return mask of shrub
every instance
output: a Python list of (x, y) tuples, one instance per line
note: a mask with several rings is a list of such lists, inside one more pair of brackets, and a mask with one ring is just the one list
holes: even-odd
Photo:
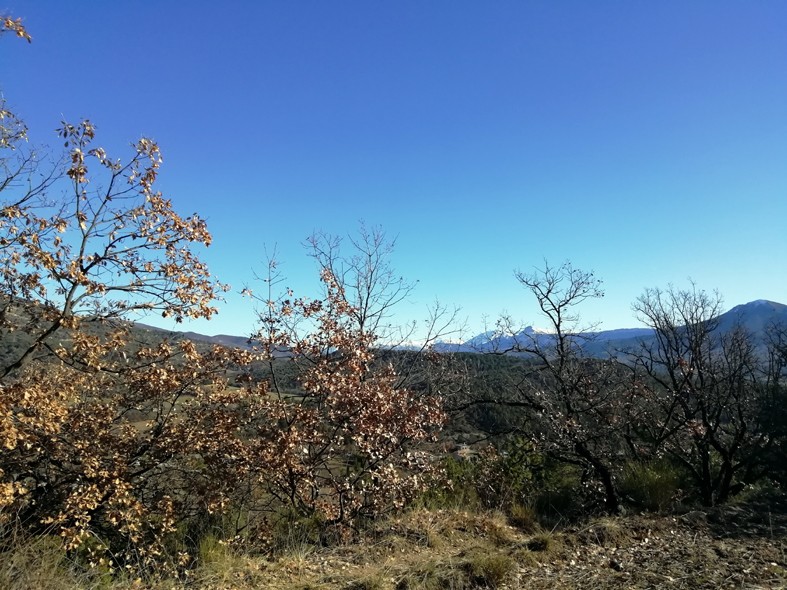
[(516, 563), (510, 556), (499, 553), (479, 553), (468, 558), (465, 564), (465, 568), (474, 586), (490, 588), (497, 588), (507, 580), (516, 567)]
[(499, 450), (489, 447), (479, 456), (481, 463), (477, 486), (483, 502), (489, 508), (506, 510), (515, 505), (529, 504), (537, 490), (544, 484), (544, 474), (545, 461), (544, 456), (535, 450), (533, 443), (526, 439), (517, 437), (506, 440)]
[(533, 505), (541, 523), (553, 526), (561, 522), (573, 519), (585, 513), (584, 502), (587, 490), (583, 487), (581, 471), (575, 466), (548, 461), (545, 465), (542, 483), (534, 495)]
[(538, 515), (535, 509), (532, 505), (514, 504), (508, 509), (508, 518), (510, 523), (514, 526), (525, 532), (532, 532), (538, 528)]
[(481, 508), (482, 506), (477, 487), (479, 476), (480, 466), (477, 461), (458, 459), (448, 455), (440, 462), (440, 466), (427, 489), (420, 497), (418, 502), (427, 509), (441, 509), (474, 510)]
[(403, 386), (392, 364), (375, 363), (374, 345), (377, 337), (357, 324), (358, 310), (347, 302), (343, 285), (325, 268), (320, 275), (326, 291), (325, 300), (292, 299), (290, 294), (277, 301), (266, 301), (266, 313), (260, 316), (261, 327), (255, 339), (263, 356), (273, 357), (276, 351), (286, 349), (292, 352), (291, 362), (302, 365), (303, 369), (298, 371), (299, 389), (284, 396), (279, 390), (266, 397), (266, 412), (256, 420), (253, 438), (261, 443), (258, 464), (254, 469), (256, 480), (263, 490), (303, 516), (319, 514), (327, 526), (348, 525), (404, 506), (424, 491), (433, 467), (428, 456), (414, 448), (420, 442), (432, 440), (445, 419), (439, 398)]
[(621, 490), (624, 496), (631, 500), (638, 506), (646, 510), (659, 512), (665, 510), (677, 496), (680, 490), (681, 478), (680, 470), (666, 460), (660, 460), (649, 463), (631, 463), (624, 468), (621, 484)]

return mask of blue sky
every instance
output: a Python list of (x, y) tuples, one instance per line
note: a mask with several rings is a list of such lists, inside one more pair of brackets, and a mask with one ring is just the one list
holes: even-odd
[[(215, 240), (204, 256), (216, 274), (238, 292), (262, 266), (264, 247), (276, 244), (288, 284), (307, 295), (316, 291), (316, 270), (300, 244), (314, 230), (351, 235), (361, 219), (398, 237), (392, 264), (419, 286), (399, 311), (400, 320), (421, 318), (432, 301), (460, 306), (472, 332), (504, 310), (526, 323), (541, 324), (533, 301), (514, 279), (514, 270), (567, 260), (604, 278), (607, 297), (584, 306), (583, 317), (608, 329), (636, 325), (629, 306), (646, 287), (687, 284), (689, 277), (705, 290), (719, 289), (728, 307), (759, 298), (787, 302), (787, 34), (787, 2), (758, 2), (510, 2), (420, 1), (79, 2), (6, 0), (5, 11), (23, 18), (34, 40), (30, 45), (5, 38), (0, 46), (0, 86), (9, 104), (27, 120), (34, 143), (59, 144), (52, 132), (62, 119), (90, 118), (97, 126), (99, 142), (121, 156), (125, 145), (144, 134), (158, 140), (165, 158), (159, 187), (183, 214), (197, 212), (207, 218)], [(207, 333), (248, 334), (254, 321), (250, 303), (232, 293), (216, 319), (189, 327)]]

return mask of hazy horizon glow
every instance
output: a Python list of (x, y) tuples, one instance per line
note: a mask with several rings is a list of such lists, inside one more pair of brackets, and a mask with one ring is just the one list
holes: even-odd
[(317, 293), (317, 272), (301, 245), (312, 232), (352, 235), (361, 219), (398, 239), (392, 265), (418, 285), (412, 297), (400, 306), (396, 321), (418, 320), (432, 301), (461, 307), (471, 337), (505, 311), (525, 324), (542, 325), (535, 304), (514, 278), (514, 271), (568, 261), (603, 278), (607, 297), (583, 306), (584, 319), (608, 329), (637, 326), (630, 304), (648, 287), (696, 285), (722, 293), (727, 308), (756, 299), (787, 302), (787, 235), (787, 74), (787, 4), (780, 2), (525, 2), (405, 1), (393, 3), (345, 2), (203, 2), (69, 3), (50, 0), (12, 0), (6, 11), (24, 20), (34, 43), (0, 39), (1, 90), (9, 105), (27, 121), (33, 144), (60, 145), (53, 132), (62, 119), (91, 118), (108, 153), (125, 158), (124, 146), (145, 134), (159, 141), (164, 158), (159, 187), (182, 214), (197, 212), (207, 219), (215, 241), (203, 256), (217, 276), (234, 287), (215, 320), (177, 326), (158, 317), (142, 320), (167, 328), (244, 335), (253, 329), (253, 305), (238, 294), (264, 266), (264, 248), (276, 245), (287, 285), (308, 296)]

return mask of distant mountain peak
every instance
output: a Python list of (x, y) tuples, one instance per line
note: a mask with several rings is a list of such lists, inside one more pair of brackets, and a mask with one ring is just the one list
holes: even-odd
[(758, 299), (735, 307), (783, 307), (783, 304), (769, 300), (765, 299)]
[(533, 326), (528, 326), (520, 333), (529, 334), (543, 334), (547, 335), (550, 334), (554, 334), (554, 331), (552, 331), (545, 329)]
[(757, 311), (778, 311), (787, 310), (787, 305), (766, 299), (758, 299), (753, 301), (733, 307), (728, 313), (744, 313), (748, 311), (754, 312)]
[[(723, 333), (736, 327), (743, 327), (752, 334), (762, 334), (770, 326), (780, 323), (787, 325), (787, 305), (764, 299), (760, 299), (734, 307), (729, 311), (718, 316), (719, 330)], [(457, 345), (453, 350), (481, 352), (493, 350), (499, 351), (514, 350), (523, 343), (536, 343), (543, 346), (551, 346), (554, 340), (554, 332), (529, 326), (517, 333), (484, 332), (461, 345)], [(642, 338), (652, 338), (653, 329), (646, 327), (586, 332), (577, 335), (583, 340), (582, 346), (589, 354), (605, 355), (609, 349), (623, 350), (637, 344)]]

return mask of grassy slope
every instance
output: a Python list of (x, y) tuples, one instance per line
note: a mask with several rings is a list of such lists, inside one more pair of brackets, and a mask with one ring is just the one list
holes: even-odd
[(187, 581), (162, 580), (156, 582), (74, 573), (52, 544), (42, 541), (20, 545), (13, 551), (0, 555), (0, 587), (10, 590), (33, 588), (67, 590), (136, 588), (259, 589), (421, 589), (520, 588), (524, 589), (615, 588), (787, 588), (787, 503), (771, 499), (704, 512), (689, 512), (679, 516), (638, 515), (595, 519), (557, 531), (542, 530), (536, 525), (514, 528), (501, 513), (417, 509), (372, 525), (354, 541), (329, 548), (317, 547), (296, 538), (289, 539), (285, 550), (273, 559), (233, 551), (215, 542), (202, 544), (200, 565), (190, 572)]

